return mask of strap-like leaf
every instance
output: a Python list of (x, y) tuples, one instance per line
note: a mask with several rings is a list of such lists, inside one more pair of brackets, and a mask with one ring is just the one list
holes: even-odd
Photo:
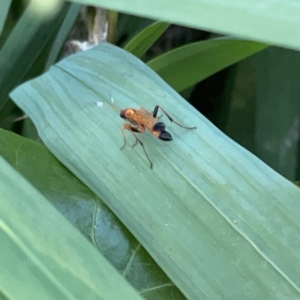
[(11, 2), (11, 0), (2, 0), (1, 2), (0, 19), (0, 37), (3, 29), (3, 27), (4, 26), (7, 16), (8, 12)]
[(155, 22), (155, 23), (148, 26), (140, 32), (133, 38), (128, 42), (124, 48), (126, 50), (130, 52), (138, 57), (140, 57), (145, 54), (145, 53), (157, 40), (166, 30), (169, 26), (170, 24), (162, 22)]
[(282, 45), (294, 49), (300, 49), (300, 40), (297, 35), (300, 30), (300, 6), (298, 1), (292, 0), (279, 1), (277, 0), (187, 0), (183, 1), (179, 0), (138, 0), (121, 0), (117, 1), (105, 0), (73, 0), (84, 4), (95, 5), (114, 10), (172, 23), (215, 32), (237, 36), (246, 39), (258, 41), (270, 44)]
[(159, 56), (147, 63), (154, 70), (177, 91), (182, 91), (205, 79), (215, 73), (241, 60), (258, 52), (267, 47), (267, 45), (254, 42), (227, 38), (220, 38), (210, 40), (202, 41), (183, 46)]

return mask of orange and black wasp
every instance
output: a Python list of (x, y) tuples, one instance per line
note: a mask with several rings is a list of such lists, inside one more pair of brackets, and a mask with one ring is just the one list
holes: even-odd
[(160, 117), (157, 116), (158, 111), (160, 108), (170, 121), (185, 129), (196, 129), (196, 127), (186, 127), (175, 121), (173, 119), (161, 106), (157, 105), (152, 113), (147, 111), (143, 108), (136, 109), (132, 108), (127, 108), (120, 111), (120, 117), (128, 121), (130, 123), (125, 123), (122, 129), (122, 133), (124, 140), (124, 144), (121, 148), (121, 151), (126, 145), (126, 137), (124, 131), (127, 130), (131, 132), (135, 138), (135, 142), (132, 146), (136, 146), (138, 142), (142, 147), (145, 154), (150, 163), (150, 168), (152, 168), (153, 164), (145, 149), (143, 142), (137, 137), (136, 133), (143, 133), (147, 130), (152, 133), (155, 137), (160, 139), (164, 141), (170, 141), (173, 139), (171, 134), (166, 130), (166, 125), (160, 121)]

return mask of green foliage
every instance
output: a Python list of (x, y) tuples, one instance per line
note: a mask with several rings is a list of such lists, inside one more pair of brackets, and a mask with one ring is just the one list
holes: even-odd
[(33, 2), (28, 7), (5, 43), (0, 52), (0, 67), (1, 71), (0, 76), (0, 110), (8, 100), (8, 94), (18, 84), (34, 75), (36, 75), (42, 71), (41, 62), (35, 67), (39, 70), (35, 71), (32, 66), (38, 59), (39, 55), (47, 45), (48, 41), (55, 35), (69, 8), (69, 5), (66, 5), (49, 19), (45, 20), (45, 16), (36, 14)]
[(72, 4), (69, 8), (60, 27), (52, 44), (51, 50), (47, 59), (46, 65), (45, 67), (46, 71), (51, 65), (55, 63), (58, 57), (62, 47), (70, 31), (73, 26), (76, 19), (80, 10), (81, 6), (76, 4)]
[(83, 4), (96, 5), (105, 8), (143, 16), (182, 25), (245, 38), (270, 44), (274, 44), (288, 47), (294, 49), (300, 49), (300, 41), (297, 37), (300, 29), (300, 7), (297, 1), (291, 0), (280, 1), (276, 0), (262, 0), (258, 1), (248, 0), (216, 0), (212, 1), (204, 0), (188, 0), (184, 1), (178, 0), (140, 0), (138, 5), (136, 5), (136, 0), (122, 0), (118, 1), (104, 0), (73, 0)]
[[(49, 150), (44, 146), (30, 140), (0, 129), (0, 140), (4, 141), (0, 146), (0, 155), (4, 158), (24, 177), (83, 234), (114, 266), (146, 299), (172, 299), (172, 295), (176, 295), (176, 299), (184, 299), (181, 293), (170, 281), (140, 244), (99, 198), (53, 156)], [(53, 214), (52, 208), (48, 206), (43, 210), (45, 215)]]
[(1, 223), (0, 230), (1, 246), (0, 266), (1, 264), (0, 281), (1, 294), (6, 295), (7, 299), (66, 299), (70, 298), (83, 299), (96, 299), (142, 299), (126, 282), (106, 260), (105, 258), (98, 254), (94, 247), (84, 239), (82, 235), (71, 226), (46, 200), (43, 196), (39, 193), (16, 171), (0, 157), (0, 166), (2, 171), (0, 175), (0, 189), (1, 193), (0, 202), (1, 207), (0, 216)]
[(6, 18), (11, 2), (11, 0), (1, 0), (0, 3), (1, 7), (0, 14), (0, 37), (1, 35)]
[(148, 62), (148, 65), (155, 71), (168, 83), (177, 91), (182, 91), (190, 87), (223, 69), (253, 54), (262, 50), (267, 47), (266, 45), (249, 41), (245, 41), (223, 38), (221, 39), (214, 39), (193, 43), (176, 49), (166, 53)]
[(127, 43), (124, 49), (130, 52), (138, 57), (142, 57), (145, 53), (154, 43), (166, 30), (169, 26), (169, 24), (162, 22), (157, 22), (147, 27), (139, 33)]
[[(299, 218), (296, 210), (291, 214), (289, 207), (299, 208), (299, 191), (297, 187), (285, 180), (245, 150), (236, 145), (204, 119), (150, 69), (135, 57), (120, 49), (108, 44), (102, 44), (93, 50), (75, 55), (64, 60), (44, 75), (20, 87), (11, 94), (15, 102), (30, 115), (37, 126), (41, 138), (54, 155), (101, 198), (136, 237), (188, 299), (204, 298), (211, 299), (220, 294), (225, 298), (243, 295), (247, 298), (268, 299), (294, 298), (299, 295), (296, 287), (299, 274), (297, 266), (299, 245), (294, 243), (293, 236), (297, 234), (299, 227), (295, 221)], [(169, 126), (174, 138), (174, 143), (166, 145), (152, 137), (145, 136), (143, 140), (154, 161), (154, 170), (150, 169), (143, 152), (139, 148), (119, 150), (122, 139), (120, 133), (122, 122), (111, 102), (111, 95), (121, 107), (154, 106), (157, 102), (162, 104), (174, 118), (188, 125), (196, 125), (199, 129), (191, 131)], [(268, 290), (274, 282), (283, 282), (278, 289)], [(226, 287), (218, 288), (224, 281), (224, 269), (227, 274)], [(273, 217), (261, 219), (266, 211)], [(103, 106), (97, 109), (96, 105), (100, 100)], [(35, 95), (31, 102), (26, 95)], [(256, 283), (249, 289), (249, 280)], [(273, 185), (272, 191), (264, 187)], [(284, 206), (280, 199), (285, 199)], [(285, 228), (284, 233), (278, 228)], [(193, 281), (189, 280), (193, 273)]]
[[(284, 141), (286, 147), (278, 147), (278, 157), (272, 161), (280, 169), (286, 160), (287, 147), (293, 147), (292, 168), (285, 167), (285, 174), (295, 174), (297, 166), (298, 84), (290, 79), (297, 76), (297, 54), (285, 49), (287, 62), (271, 50), (249, 57), (268, 46), (256, 42), (225, 37), (186, 44), (149, 60), (148, 51), (159, 40), (170, 24), (134, 17), (136, 23), (125, 22), (132, 16), (125, 16), (116, 37), (126, 32), (126, 51), (108, 44), (103, 44), (91, 50), (67, 58), (55, 65), (65, 40), (81, 8), (79, 4), (64, 3), (55, 13), (42, 17), (36, 13), (31, 2), (19, 20), (4, 26), (0, 54), (0, 125), (36, 140), (42, 139), (45, 146), (0, 129), (0, 153), (16, 170), (1, 159), (0, 190), (0, 243), (4, 249), (0, 260), (0, 295), (8, 299), (58, 298), (97, 299), (179, 299), (298, 299), (300, 294), (299, 269), (299, 243), (295, 238), (299, 231), (299, 190), (221, 132), (175, 92), (189, 88), (193, 95), (204, 83), (219, 94), (213, 99), (229, 106), (218, 115), (229, 115), (224, 130), (239, 140), (245, 138), (237, 131), (242, 129), (250, 149), (269, 159), (267, 150)], [(254, 6), (251, 0), (233, 1), (203, 1), (180, 3), (163, 0), (138, 5), (130, 0), (116, 2), (97, 0), (95, 4), (120, 11), (248, 38), (258, 41), (299, 48), (300, 44), (296, 37), (299, 8), (291, 1), (280, 4), (274, 0)], [(154, 169), (150, 171), (148, 161), (139, 145), (132, 149), (133, 137), (127, 132), (127, 147), (120, 151), (123, 141), (120, 129), (124, 121), (118, 116), (120, 108), (141, 107), (152, 110), (156, 104), (162, 105), (174, 119), (186, 125), (197, 126), (196, 130), (186, 130), (162, 118), (175, 140), (167, 144), (146, 133), (140, 137), (154, 163)], [(224, 92), (210, 76), (238, 62), (228, 73)], [(12, 123), (17, 111), (15, 104), (8, 100), (9, 92), (14, 102), (30, 117), (23, 123)], [(7, 17), (10, 1), (1, 0), (0, 33)], [(256, 70), (257, 85), (260, 103), (255, 102), (253, 78)], [(87, 242), (57, 211), (61, 212), (91, 243)], [(250, 113), (252, 136), (244, 124)], [(42, 76), (13, 89), (21, 83), (44, 72)], [(276, 127), (282, 124), (284, 118), (285, 125), (278, 136)], [(127, 283), (114, 271), (111, 264), (127, 279)], [(279, 96), (276, 109), (272, 109), (273, 99)], [(195, 105), (199, 107), (206, 96), (202, 95)], [(294, 105), (285, 105), (285, 95)], [(272, 67), (266, 74), (271, 54)], [(149, 66), (141, 61), (136, 57), (143, 57)], [(269, 131), (272, 139), (266, 140)], [(166, 84), (157, 74), (171, 85)]]

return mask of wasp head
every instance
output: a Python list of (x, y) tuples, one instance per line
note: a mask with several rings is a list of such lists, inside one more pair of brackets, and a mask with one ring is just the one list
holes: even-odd
[(125, 110), (121, 110), (120, 115), (120, 117), (126, 119), (125, 114)]
[(121, 111), (120, 113), (120, 117), (125, 119), (129, 118), (133, 118), (132, 117), (135, 113), (133, 109), (132, 108), (128, 108), (126, 109)]

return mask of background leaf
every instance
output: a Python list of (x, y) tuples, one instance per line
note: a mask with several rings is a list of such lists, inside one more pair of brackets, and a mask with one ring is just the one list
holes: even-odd
[(1, 6), (0, 15), (0, 37), (1, 35), (6, 18), (8, 13), (11, 2), (11, 0), (0, 0), (0, 8)]
[(257, 43), (249, 41), (244, 41), (222, 38), (193, 43), (168, 52), (148, 62), (148, 65), (156, 72), (177, 91), (182, 91), (205, 79), (215, 73), (267, 47), (267, 45)]
[(35, 10), (35, 5), (33, 2), (29, 5), (2, 48), (0, 52), (0, 87), (0, 109), (2, 109), (8, 99), (8, 95), (11, 90), (25, 79), (25, 76), (28, 76), (28, 72), (32, 72), (31, 66), (36, 60), (47, 45), (47, 43), (53, 36), (55, 34), (68, 10), (69, 4), (65, 4), (55, 15), (51, 16), (47, 19), (44, 15), (37, 14)]
[(118, 44), (124, 46), (141, 31), (155, 22), (155, 21), (145, 18), (133, 15), (118, 13), (117, 35), (116, 38), (118, 40)]
[(75, 22), (79, 12), (81, 8), (81, 5), (77, 4), (71, 4), (69, 9), (58, 32), (49, 55), (45, 68), (47, 70), (51, 65), (55, 63), (59, 53), (69, 33)]
[(266, 163), (279, 173), (289, 180), (295, 181), (299, 176), (299, 157), (298, 153), (299, 143), (299, 101), (300, 91), (297, 80), (299, 73), (300, 62), (299, 52), (275, 47), (271, 47), (236, 65), (237, 72), (233, 79), (234, 83), (233, 87), (229, 88), (231, 103), (230, 116), (228, 124), (224, 129), (226, 133), (244, 147), (248, 149), (259, 157)]
[(108, 0), (74, 0), (83, 4), (97, 5), (105, 8), (142, 16), (172, 23), (220, 33), (234, 35), (241, 38), (288, 47), (294, 49), (300, 49), (300, 39), (297, 38), (300, 27), (300, 5), (297, 1), (291, 0), (282, 1), (274, 0), (226, 0), (216, 0), (212, 1), (206, 0), (188, 0), (186, 1), (154, 0), (150, 2), (147, 0), (140, 0), (137, 6), (136, 0), (122, 0), (115, 2)]
[(8, 299), (131, 299), (141, 299), (133, 289), (100, 254), (96, 251), (94, 247), (49, 204), (43, 196), (39, 193), (10, 166), (0, 157), (0, 203), (1, 207), (0, 216), (0, 231), (1, 249), (0, 264), (1, 268), (0, 277), (0, 292)]
[(136, 35), (128, 42), (124, 48), (126, 51), (130, 52), (138, 57), (142, 57), (145, 53), (157, 40), (166, 30), (170, 25), (170, 24), (162, 22), (155, 22), (144, 29)]
[[(44, 142), (55, 155), (102, 199), (137, 238), (173, 281), (189, 299), (197, 298), (210, 299), (218, 297), (240, 299), (295, 299), (299, 297), (299, 241), (295, 239), (300, 229), (298, 219), (300, 207), (299, 199), (300, 191), (296, 186), (283, 178), (223, 134), (191, 107), (150, 69), (135, 57), (122, 50), (107, 44), (103, 44), (93, 49), (70, 57), (61, 62), (44, 75), (21, 86), (11, 94), (12, 99), (33, 119)], [(198, 126), (198, 130), (190, 131), (167, 124), (174, 137), (174, 143), (165, 144), (149, 135), (142, 137), (149, 153), (154, 160), (154, 170), (150, 170), (141, 148), (118, 150), (122, 143), (120, 129), (122, 122), (110, 101), (112, 95), (119, 107), (144, 107), (149, 110), (159, 103), (177, 120), (185, 124)], [(97, 108), (97, 102), (104, 104)]]
[(272, 47), (266, 51), (256, 56), (254, 63), (256, 68), (257, 84), (256, 90), (257, 94), (256, 101), (256, 107), (257, 111), (256, 118), (256, 132), (255, 139), (256, 153), (268, 164), (282, 175), (291, 180), (296, 179), (296, 172), (299, 156), (299, 138), (300, 118), (299, 114), (300, 108), (299, 103), (300, 89), (297, 78), (300, 76), (300, 56), (299, 52)]

